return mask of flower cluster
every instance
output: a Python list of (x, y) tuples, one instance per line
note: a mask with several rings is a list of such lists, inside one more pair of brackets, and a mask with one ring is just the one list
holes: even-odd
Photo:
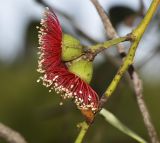
[(61, 57), (62, 53), (62, 39), (63, 39), (61, 26), (55, 14), (51, 10), (47, 9), (45, 12), (45, 16), (44, 17), (41, 21), (41, 25), (39, 29), (39, 36), (38, 34), (39, 39), (40, 51), (39, 50), (38, 72), (42, 73), (42, 75), (37, 81), (38, 83), (41, 79), (43, 81), (43, 85), (50, 88), (49, 92), (50, 91), (54, 89), (57, 93), (61, 95), (64, 99), (69, 98), (73, 98), (76, 104), (79, 109), (91, 109), (95, 113), (97, 109), (98, 111), (99, 103), (99, 98), (96, 92), (84, 81), (78, 76), (70, 72)]

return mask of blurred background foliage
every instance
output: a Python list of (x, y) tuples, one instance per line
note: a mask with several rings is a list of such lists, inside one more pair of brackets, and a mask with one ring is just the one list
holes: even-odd
[[(39, 75), (36, 71), (37, 65), (37, 50), (38, 42), (36, 25), (39, 25), (39, 20), (30, 22), (29, 26), (27, 27), (25, 37), (24, 52), (21, 56), (17, 56), (15, 60), (10, 64), (3, 62), (0, 63), (0, 121), (21, 133), (29, 143), (70, 143), (74, 141), (79, 131), (76, 127), (77, 123), (83, 120), (81, 114), (72, 102), (73, 101), (66, 100), (62, 106), (58, 105), (61, 101), (60, 97), (54, 93), (49, 93), (47, 89), (40, 84), (36, 83), (36, 81)], [(141, 115), (138, 108), (133, 90), (128, 81), (128, 75), (125, 76), (120, 83), (116, 91), (109, 100), (105, 107), (117, 116), (122, 122), (141, 136), (148, 140), (147, 133), (143, 123)], [(84, 142), (89, 143), (102, 143), (106, 142), (113, 143), (117, 143), (121, 142), (126, 143), (134, 143), (135, 141), (117, 130), (106, 122), (104, 120), (101, 116), (97, 116), (96, 120), (88, 132)], [(159, 112), (160, 90), (159, 81), (153, 82), (146, 82), (146, 76), (142, 76), (143, 79), (145, 100), (150, 112), (155, 126), (160, 136), (160, 116)], [(95, 70), (92, 85), (97, 92), (101, 95), (112, 79), (118, 67), (105, 55), (106, 60), (97, 64)], [(6, 143), (1, 138), (0, 143)], [(117, 56), (111, 57), (118, 59)]]

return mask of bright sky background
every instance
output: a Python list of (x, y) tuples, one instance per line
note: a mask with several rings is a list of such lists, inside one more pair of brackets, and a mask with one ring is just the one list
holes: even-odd
[[(29, 22), (36, 19), (39, 20), (42, 16), (43, 8), (37, 3), (33, 0), (5, 0), (0, 6), (0, 59), (7, 63), (7, 62), (11, 62), (15, 59), (17, 55), (21, 55), (23, 52), (26, 28), (27, 28)], [(63, 11), (74, 18), (75, 23), (90, 36), (101, 41), (105, 40), (104, 33), (104, 29), (100, 19), (95, 9), (89, 0), (46, 0), (50, 5), (62, 10)], [(160, 44), (159, 40), (160, 36), (160, 31), (157, 26), (157, 24), (152, 23), (151, 27), (152, 27), (150, 31), (145, 35), (140, 45), (135, 59), (136, 63), (140, 62), (147, 56), (151, 53), (152, 49), (152, 45), (156, 45)], [(107, 11), (111, 6), (120, 4), (123, 5), (128, 6), (136, 10), (139, 8), (139, 0), (100, 0), (100, 2)], [(155, 74), (160, 74), (160, 63), (159, 65), (160, 56), (156, 56), (152, 61), (146, 65), (143, 72), (144, 74), (153, 76)], [(132, 28), (124, 26), (123, 22), (119, 27), (118, 31), (120, 35), (124, 35), (131, 32)], [(146, 10), (149, 6), (151, 0), (144, 0)], [(157, 67), (155, 70), (151, 70), (156, 63)], [(59, 20), (62, 22), (62, 19)]]

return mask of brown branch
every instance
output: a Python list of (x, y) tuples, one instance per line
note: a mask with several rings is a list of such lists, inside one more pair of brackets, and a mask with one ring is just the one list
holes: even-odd
[[(136, 95), (137, 102), (143, 118), (145, 126), (146, 126), (150, 139), (152, 143), (159, 143), (156, 131), (153, 124), (152, 123), (150, 115), (144, 100), (143, 98), (142, 89), (142, 83), (139, 77), (139, 76), (134, 69), (133, 65), (131, 65), (128, 70), (128, 72), (133, 83), (133, 87)], [(116, 31), (112, 25), (110, 21), (108, 16), (107, 16), (105, 12), (97, 0), (91, 0), (92, 4), (93, 3), (99, 14), (103, 23), (108, 37), (112, 39), (119, 37)], [(118, 44), (117, 47), (119, 53), (122, 58), (126, 57), (125, 49), (123, 45), (122, 44)], [(102, 105), (103, 105), (106, 100), (105, 101), (103, 96)]]
[(145, 13), (145, 8), (143, 0), (139, 0), (140, 4), (139, 10), (138, 13), (141, 17), (144, 17)]
[[(99, 14), (102, 21), (104, 25), (104, 27), (106, 31), (107, 37), (110, 39), (118, 38), (119, 37), (117, 33), (111, 23), (108, 16), (107, 16), (105, 12), (97, 0), (91, 0), (91, 1), (94, 5), (97, 10), (97, 11)], [(118, 51), (120, 54), (124, 54), (126, 55), (124, 48), (125, 47), (121, 44), (117, 44), (118, 50)]]
[(134, 75), (133, 74), (135, 80), (133, 80), (134, 87), (135, 85), (136, 87), (135, 92), (137, 96), (136, 95), (137, 102), (143, 118), (145, 125), (148, 131), (149, 136), (152, 143), (159, 143), (159, 140), (155, 129), (151, 121), (151, 117), (148, 110), (145, 102), (144, 99), (142, 92), (139, 86), (140, 85), (142, 85), (142, 82), (137, 75), (138, 74), (133, 73)]
[(2, 138), (9, 143), (27, 143), (23, 137), (16, 131), (15, 131), (9, 127), (1, 123), (0, 124), (0, 138)]

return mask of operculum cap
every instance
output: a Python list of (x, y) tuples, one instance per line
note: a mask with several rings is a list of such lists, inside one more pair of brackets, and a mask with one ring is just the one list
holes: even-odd
[(82, 55), (83, 51), (83, 46), (79, 43), (81, 42), (72, 36), (65, 34), (64, 33), (62, 40), (62, 60), (65, 61), (69, 61), (74, 59)]
[(80, 77), (81, 79), (88, 83), (90, 83), (91, 79), (92, 79), (93, 71), (93, 62), (86, 59), (80, 59), (82, 60), (74, 61), (68, 66), (69, 71)]

